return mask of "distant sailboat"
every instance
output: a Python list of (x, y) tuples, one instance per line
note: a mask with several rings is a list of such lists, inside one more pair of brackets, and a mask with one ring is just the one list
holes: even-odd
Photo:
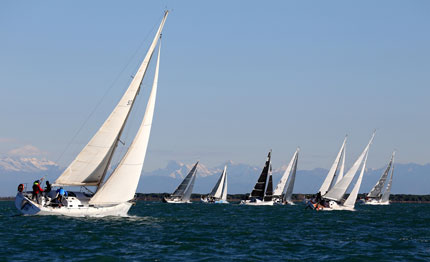
[(105, 180), (111, 161), (137, 96), (141, 88), (141, 84), (161, 35), (168, 13), (166, 11), (150, 47), (144, 59), (132, 81), (117, 105), (101, 127), (75, 159), (56, 180), (53, 186), (80, 186), (86, 189), (92, 186), (96, 186), (95, 193), (89, 193), (68, 191), (68, 196), (61, 200), (61, 203), (57, 202), (58, 199), (47, 196), (35, 202), (27, 193), (20, 191), (16, 194), (15, 205), (22, 214), (37, 215), (95, 216), (122, 216), (126, 215), (132, 204), (140, 177), (147, 149), (155, 106), (158, 78), (160, 55), (160, 45), (158, 51), (158, 55), (152, 89), (147, 104), (145, 114), (140, 127), (133, 141), (118, 165), (110, 176)]
[[(395, 152), (393, 152), (389, 163), (387, 167), (376, 184), (368, 194), (365, 200), (365, 204), (374, 205), (389, 205), (389, 198), (391, 190), (392, 180), (394, 172), (394, 162)], [(382, 195), (382, 190), (390, 172), (391, 169), (391, 174), (385, 191)]]
[(297, 148), (284, 173), (276, 187), (273, 194), (273, 200), (275, 204), (287, 204), (294, 205), (292, 200), (292, 196), (295, 180), (297, 168), (298, 158), (300, 149)]
[[(242, 200), (239, 204), (252, 205), (273, 205), (272, 194), (272, 190), (273, 190), (271, 182), (271, 150), (268, 154), (266, 162), (264, 167), (254, 188), (249, 197), (249, 200)], [(269, 176), (269, 184), (267, 182)], [(266, 184), (268, 184), (267, 186), (266, 188)]]
[(227, 171), (226, 173), (227, 166), (225, 166), (223, 171), (221, 175), (216, 184), (212, 190), (210, 194), (205, 197), (202, 197), (202, 202), (208, 203), (227, 204), (228, 204), (227, 197)]
[[(315, 209), (320, 210), (348, 210), (353, 211), (360, 187), (366, 166), (367, 159), (370, 146), (374, 138), (375, 134), (374, 132), (369, 142), (361, 154), (349, 170), (338, 183), (331, 187), (326, 194), (322, 195), (320, 190), (315, 199), (308, 202), (308, 206)], [(360, 174), (348, 198), (344, 202), (343, 198), (347, 190), (355, 176), (360, 166), (362, 166)], [(323, 185), (328, 181), (332, 182), (327, 177), (323, 184)], [(333, 176), (332, 172), (329, 172), (328, 176)], [(345, 145), (345, 140), (344, 143), (342, 147)]]
[(193, 167), (188, 174), (174, 192), (171, 196), (163, 198), (163, 202), (168, 203), (188, 203), (192, 202), (190, 200), (196, 177), (197, 171), (197, 167), (199, 162), (197, 162)]

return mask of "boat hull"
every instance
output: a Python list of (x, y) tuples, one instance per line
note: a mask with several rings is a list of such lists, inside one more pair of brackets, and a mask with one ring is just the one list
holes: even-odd
[(182, 204), (191, 203), (191, 201), (189, 200), (184, 201), (184, 200), (176, 198), (173, 199), (164, 197), (162, 201), (162, 202), (166, 203), (175, 204)]
[(374, 199), (370, 200), (364, 201), (364, 204), (367, 205), (388, 205), (390, 204), (389, 201), (384, 202), (380, 202), (380, 200), (377, 200)]
[(38, 204), (28, 198), (28, 197), (21, 193), (18, 193), (15, 199), (15, 205), (19, 212), (25, 215), (60, 215), (74, 217), (94, 217), (117, 216), (127, 216), (127, 214), (132, 205), (131, 201), (114, 205), (106, 206), (93, 206), (89, 205), (81, 207), (76, 206), (72, 207), (65, 206), (57, 207), (46, 206)]
[(247, 200), (243, 200), (239, 203), (243, 205), (258, 206), (273, 206), (274, 204), (274, 202), (272, 201), (263, 201), (259, 200), (253, 201)]

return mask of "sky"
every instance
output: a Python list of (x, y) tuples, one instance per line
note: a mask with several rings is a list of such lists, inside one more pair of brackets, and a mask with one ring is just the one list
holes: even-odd
[[(169, 1), (0, 1), (0, 156), (6, 156), (20, 148), (32, 146), (42, 156), (66, 167), (90, 139), (110, 113), (129, 84), (150, 43), (166, 7), (171, 10), (163, 33), (158, 94), (152, 132), (144, 169), (151, 170), (163, 167), (170, 160), (192, 163), (198, 160), (208, 166), (215, 166), (230, 160), (240, 163), (263, 165), (268, 150), (273, 149), (273, 165), (278, 167), (288, 162), (298, 145), (301, 149), (300, 169), (329, 168), (344, 138), (348, 134), (347, 163), (351, 164), (364, 148), (375, 128), (377, 133), (369, 155), (368, 167), (379, 168), (386, 165), (393, 150), (397, 150), (397, 162), (429, 164), (430, 68), (430, 1)], [(132, 139), (142, 117), (153, 75), (153, 66), (148, 73), (123, 139), (126, 143), (118, 152), (123, 152)]]

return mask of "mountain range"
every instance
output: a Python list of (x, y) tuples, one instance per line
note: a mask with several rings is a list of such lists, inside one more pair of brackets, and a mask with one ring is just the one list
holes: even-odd
[[(54, 162), (46, 159), (41, 159), (34, 157), (8, 157), (0, 158), (0, 176), (2, 183), (0, 183), (0, 196), (14, 196), (19, 183), (30, 183), (35, 180), (45, 176), (52, 182), (60, 175), (63, 169)], [(175, 161), (169, 161), (165, 167), (150, 171), (144, 170), (141, 177), (137, 192), (146, 193), (161, 193), (165, 192), (172, 193), (195, 163), (188, 163), (186, 164)], [(392, 190), (393, 193), (402, 194), (430, 194), (430, 180), (427, 178), (430, 173), (430, 164), (423, 165), (412, 163), (407, 164), (396, 164)], [(262, 166), (255, 166), (227, 161), (228, 185), (228, 189), (229, 193), (246, 193), (251, 191), (260, 174)], [(296, 193), (316, 193), (329, 170), (318, 168), (310, 170), (300, 170), (300, 159), (299, 164), (294, 191)], [(197, 176), (194, 192), (201, 193), (207, 193), (211, 191), (223, 169), (224, 164), (213, 167), (207, 167), (203, 163), (199, 163)], [(385, 168), (385, 166), (377, 169), (367, 169), (363, 181), (360, 192), (368, 192), (373, 186), (379, 178)], [(273, 170), (273, 179), (275, 187), (286, 167), (283, 167)]]

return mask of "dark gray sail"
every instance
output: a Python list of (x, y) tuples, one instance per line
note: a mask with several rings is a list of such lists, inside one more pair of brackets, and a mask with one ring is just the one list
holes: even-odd
[(387, 185), (386, 189), (381, 198), (381, 203), (384, 203), (389, 201), (390, 194), (391, 190), (393, 176), (394, 170), (394, 164), (392, 167), (390, 178)]
[(265, 196), (264, 197), (264, 201), (271, 201), (273, 197), (273, 188), (272, 175), (270, 175), (269, 178), (267, 187)]
[(372, 198), (380, 198), (382, 190), (387, 178), (393, 161), (393, 155), (386, 169), (382, 175), (381, 176), (379, 180), (376, 184), (368, 194), (367, 197)]
[(254, 187), (253, 191), (251, 193), (250, 197), (253, 197), (263, 199), (263, 198), (265, 194), (266, 183), (269, 171), (271, 159), (271, 150), (268, 154), (267, 159), (265, 165), (257, 182)]
[(190, 182), (191, 179), (196, 171), (197, 167), (197, 166), (199, 162), (197, 162), (185, 178), (182, 182), (174, 192), (172, 195), (172, 196), (177, 197), (181, 197), (184, 195), (184, 191), (185, 191), (187, 187)]

